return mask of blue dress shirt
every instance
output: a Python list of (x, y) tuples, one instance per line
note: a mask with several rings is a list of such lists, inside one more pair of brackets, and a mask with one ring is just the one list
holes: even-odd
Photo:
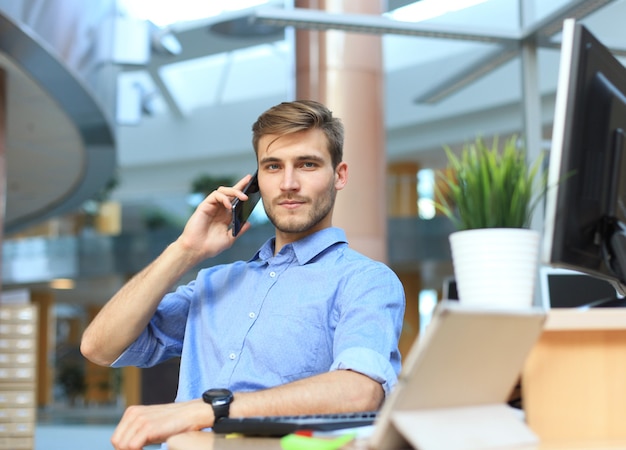
[(198, 398), (207, 388), (226, 387), (234, 391), (253, 391), (272, 387), (332, 370), (351, 369), (380, 382), (388, 395), (397, 381), (401, 360), (397, 344), (402, 327), (405, 303), (403, 287), (397, 277), (386, 265), (368, 258), (349, 248), (343, 229), (327, 228), (286, 246), (274, 256), (274, 238), (267, 241), (250, 261), (216, 266), (199, 271), (196, 279), (164, 297), (149, 325), (113, 364), (113, 368), (129, 365), (149, 367), (176, 356), (181, 356), (177, 402)]

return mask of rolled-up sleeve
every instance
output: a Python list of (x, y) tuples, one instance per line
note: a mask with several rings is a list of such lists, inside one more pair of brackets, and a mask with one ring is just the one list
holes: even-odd
[(336, 308), (337, 322), (334, 338), (334, 355), (331, 370), (344, 369), (353, 370), (368, 376), (382, 385), (387, 396), (396, 385), (401, 366), (401, 357), (398, 347), (398, 343), (402, 328), (404, 317), (405, 302), (403, 286), (393, 271), (381, 263), (371, 262), (368, 264), (352, 265), (360, 269), (352, 272), (349, 277), (345, 278)]
[(136, 366), (142, 368), (151, 367), (181, 354), (185, 331), (190, 299), (193, 295), (193, 288), (194, 282), (180, 287), (176, 291), (165, 296), (147, 327), (131, 345), (112, 363), (111, 367)]
[(388, 358), (384, 358), (381, 354), (368, 348), (362, 347), (357, 347), (343, 350), (337, 357), (333, 363), (330, 370), (351, 370), (365, 375), (381, 384), (387, 397), (397, 383), (398, 378), (396, 373)]

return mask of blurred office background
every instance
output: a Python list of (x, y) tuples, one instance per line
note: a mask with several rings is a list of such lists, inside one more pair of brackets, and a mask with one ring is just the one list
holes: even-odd
[[(263, 110), (279, 102), (307, 97), (325, 102), (347, 124), (346, 158), (352, 170), (349, 188), (339, 196), (335, 224), (345, 228), (354, 248), (388, 263), (403, 281), (407, 295), (407, 312), (401, 345), (404, 354), (425, 322), (446, 278), (452, 274), (447, 237), (453, 226), (433, 210), (435, 171), (445, 167), (444, 145), (456, 149), (477, 136), (519, 136), (531, 157), (549, 150), (560, 54), (560, 29), (563, 19), (576, 16), (620, 58), (626, 56), (623, 21), (626, 16), (626, 0), (255, 0), (162, 0), (0, 0), (0, 90), (3, 103), (0, 121), (3, 219), (2, 240), (2, 307), (36, 306), (29, 323), (14, 315), (4, 321), (0, 342), (32, 344), (32, 358), (18, 359), (16, 347), (0, 350), (0, 396), (9, 413), (0, 416), (0, 448), (31, 448), (36, 429), (38, 449), (54, 448), (61, 424), (96, 439), (109, 434), (126, 404), (171, 401), (176, 388), (177, 360), (149, 370), (100, 368), (86, 362), (77, 351), (83, 328), (112, 294), (177, 236), (198, 200), (220, 184), (232, 183), (256, 168), (249, 128)], [(252, 217), (254, 228), (216, 260), (221, 263), (249, 257), (273, 232), (259, 207)], [(10, 392), (24, 393), (24, 399), (7, 397)]]

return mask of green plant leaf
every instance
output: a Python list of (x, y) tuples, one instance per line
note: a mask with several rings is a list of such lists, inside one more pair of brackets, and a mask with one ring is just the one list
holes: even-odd
[(439, 192), (435, 204), (438, 211), (450, 218), (458, 229), (490, 228), (495, 227), (528, 228), (535, 208), (539, 201), (546, 193), (547, 174), (543, 168), (541, 154), (529, 167), (524, 151), (517, 148), (517, 136), (513, 136), (500, 147), (498, 137), (494, 138), (489, 147), (480, 136), (463, 146), (460, 155), (456, 155), (448, 146), (444, 147), (448, 162), (448, 171), (436, 174), (446, 188), (447, 196)]

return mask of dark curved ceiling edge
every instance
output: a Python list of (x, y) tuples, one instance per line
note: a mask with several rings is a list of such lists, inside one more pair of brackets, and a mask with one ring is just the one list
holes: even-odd
[[(55, 56), (46, 48), (46, 44), (0, 12), (0, 51), (33, 79), (61, 109), (76, 127), (76, 131), (82, 140), (83, 162), (81, 175), (72, 174), (76, 179), (63, 195), (38, 208), (21, 215), (5, 219), (4, 232), (9, 234), (52, 217), (76, 210), (87, 200), (93, 197), (114, 175), (116, 168), (115, 138), (113, 129), (103, 110), (82, 82)], [(59, 172), (59, 182), (68, 179), (68, 174)], [(10, 189), (7, 189), (7, 209), (11, 202)], [(7, 172), (12, 169), (7, 165)], [(12, 115), (9, 109), (7, 116)]]

